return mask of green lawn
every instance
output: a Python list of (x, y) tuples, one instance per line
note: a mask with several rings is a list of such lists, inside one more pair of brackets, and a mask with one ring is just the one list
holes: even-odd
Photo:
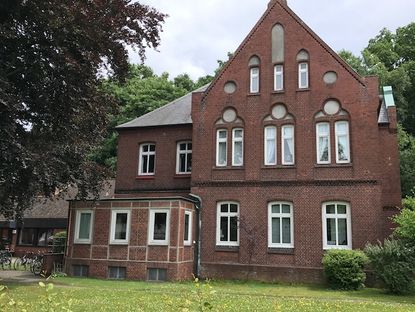
[[(320, 286), (294, 286), (253, 282), (237, 282), (213, 281), (208, 285), (204, 283), (185, 282), (181, 283), (155, 283), (124, 281), (111, 281), (62, 277), (53, 280), (54, 288), (47, 292), (45, 287), (34, 285), (11, 284), (7, 285), (8, 289), (0, 300), (0, 310), (5, 311), (62, 311), (69, 307), (71, 311), (188, 311), (208, 311), (209, 306), (214, 311), (323, 311), (374, 311), (378, 312), (387, 311), (415, 311), (415, 293), (404, 296), (394, 296), (386, 294), (378, 289), (365, 289), (358, 291), (333, 291)], [(46, 309), (49, 304), (50, 310)]]

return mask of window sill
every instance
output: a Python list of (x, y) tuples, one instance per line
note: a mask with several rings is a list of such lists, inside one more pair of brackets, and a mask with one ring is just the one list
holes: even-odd
[(127, 246), (128, 244), (128, 242), (110, 242), (109, 245), (113, 245), (116, 246), (120, 245), (123, 246)]
[(257, 93), (248, 93), (247, 96), (260, 96), (261, 95), (260, 92), (255, 92)]
[(228, 246), (220, 245), (216, 245), (215, 247), (215, 251), (224, 252), (239, 252), (239, 246)]
[(155, 176), (153, 175), (149, 175), (147, 176), (136, 176), (136, 178), (134, 179), (139, 180), (151, 180), (155, 179)]
[(312, 90), (309, 88), (298, 88), (297, 87), (296, 92), (307, 92)]
[(294, 248), (292, 247), (287, 248), (281, 247), (268, 247), (268, 253), (271, 254), (284, 254), (293, 255), (294, 253)]
[(284, 94), (285, 92), (285, 90), (274, 90), (270, 93), (273, 94)]
[(293, 165), (263, 165), (262, 164), (261, 169), (295, 169), (297, 168), (295, 164)]
[(331, 163), (329, 164), (315, 164), (314, 167), (317, 168), (338, 168), (349, 167), (353, 167), (353, 163), (343, 163), (345, 164), (337, 163)]
[(216, 170), (243, 170), (246, 168), (243, 166), (215, 166), (211, 169)]
[(91, 244), (90, 240), (89, 242), (75, 241), (74, 242), (74, 246), (75, 244), (78, 245), (90, 245)]
[(148, 246), (158, 247), (156, 246), (161, 247), (167, 247), (168, 245), (168, 243), (166, 242), (150, 242), (149, 241)]
[(181, 174), (177, 174), (177, 172), (174, 176), (175, 179), (186, 179), (191, 178), (191, 173)]

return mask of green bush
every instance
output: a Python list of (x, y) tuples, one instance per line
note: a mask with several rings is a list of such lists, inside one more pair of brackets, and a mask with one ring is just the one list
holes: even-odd
[(364, 271), (364, 267), (368, 260), (367, 256), (362, 251), (356, 250), (337, 250), (333, 249), (328, 251), (324, 256), (322, 262), (324, 267), (324, 271), (329, 284), (332, 288), (336, 289), (355, 290), (363, 286), (366, 276)]
[(66, 237), (67, 235), (66, 231), (62, 231), (62, 232), (55, 233), (53, 237), (53, 241), (52, 252), (55, 253), (63, 253), (65, 248), (66, 241)]
[(405, 245), (402, 241), (385, 239), (383, 246), (381, 244), (375, 245), (368, 244), (365, 249), (365, 252), (369, 258), (376, 276), (383, 282), (386, 289), (391, 293), (400, 294), (408, 292), (413, 288), (413, 284), (415, 269), (415, 265), (414, 256), (415, 250)]

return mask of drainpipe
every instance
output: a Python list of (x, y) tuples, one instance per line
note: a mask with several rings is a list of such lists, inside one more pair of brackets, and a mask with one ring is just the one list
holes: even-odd
[(200, 196), (190, 193), (189, 196), (193, 198), (196, 209), (196, 215), (197, 223), (196, 232), (197, 242), (195, 246), (195, 250), (194, 255), (196, 258), (194, 270), (196, 277), (200, 278), (201, 262), (201, 218), (202, 200)]

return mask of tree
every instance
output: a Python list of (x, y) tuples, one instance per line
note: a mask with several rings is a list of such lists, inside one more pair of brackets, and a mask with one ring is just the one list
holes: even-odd
[(398, 129), (398, 139), (399, 145), (400, 163), (401, 183), (402, 195), (405, 196), (415, 196), (415, 138), (408, 133), (399, 126)]
[(87, 157), (104, 136), (109, 114), (114, 112), (116, 104), (113, 98), (99, 88), (99, 74), (103, 72), (115, 80), (125, 80), (128, 73), (128, 58), (127, 45), (133, 47), (144, 60), (146, 47), (154, 48), (158, 46), (161, 26), (166, 16), (151, 7), (127, 0), (77, 1), (58, 0), (38, 1), (8, 0), (0, 2), (0, 212), (7, 217), (19, 217), (24, 209), (28, 208), (34, 197), (40, 195), (48, 196), (73, 184), (78, 185), (79, 197), (85, 197), (88, 190), (97, 193), (101, 181), (105, 176), (105, 171)]

